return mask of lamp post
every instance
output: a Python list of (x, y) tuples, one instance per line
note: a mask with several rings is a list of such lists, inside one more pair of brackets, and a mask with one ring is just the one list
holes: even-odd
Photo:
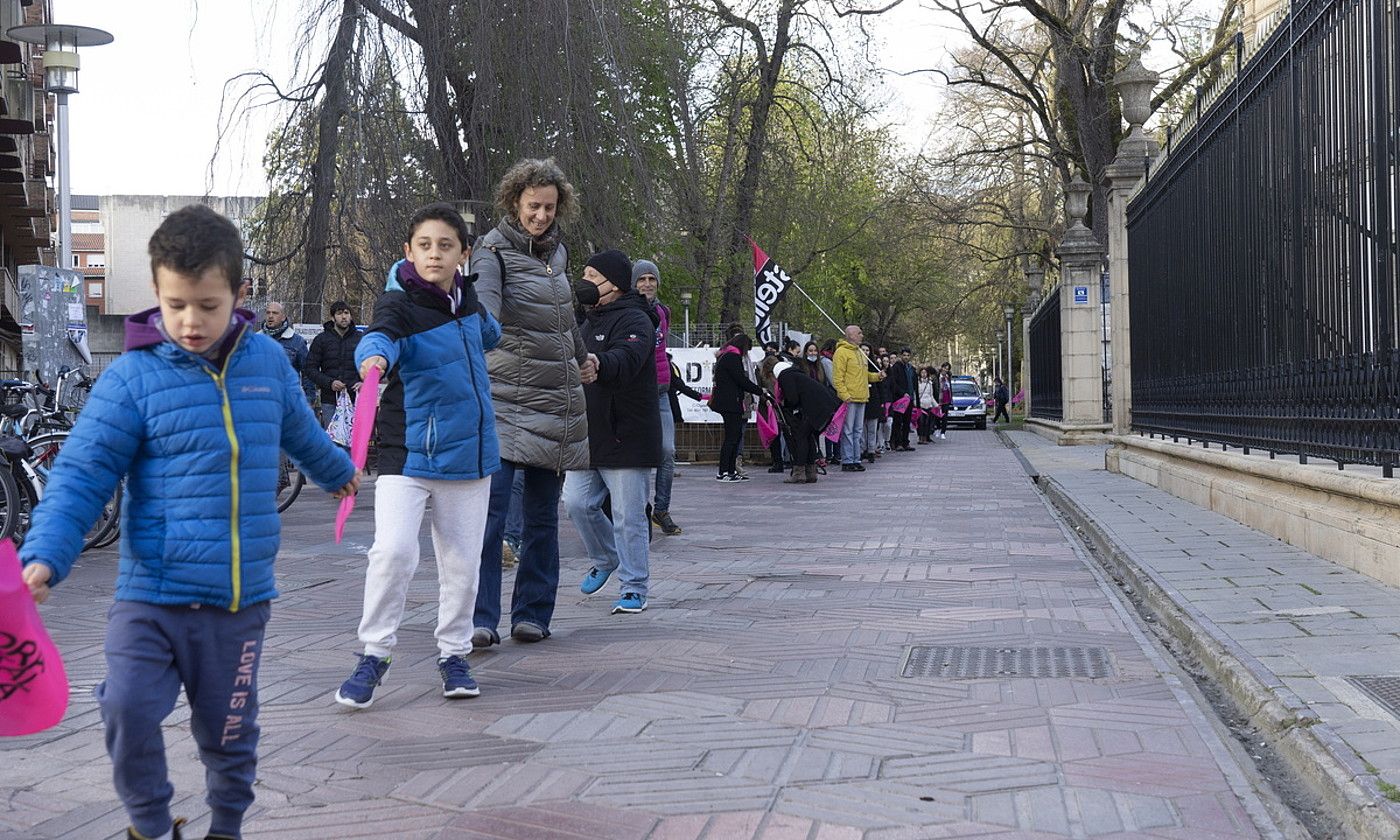
[(690, 308), (692, 300), (692, 293), (689, 291), (683, 291), (680, 295), (680, 299), (684, 309), (684, 342), (687, 347), (691, 347), (690, 332)]
[(57, 178), (59, 183), (59, 268), (72, 269), (71, 214), (71, 169), (69, 155), (69, 123), (68, 98), (70, 94), (78, 92), (79, 48), (104, 45), (114, 41), (112, 34), (100, 29), (66, 24), (44, 24), (13, 27), (8, 32), (9, 37), (18, 41), (45, 46), (44, 60), (45, 90), (56, 95), (56, 115), (58, 158)]

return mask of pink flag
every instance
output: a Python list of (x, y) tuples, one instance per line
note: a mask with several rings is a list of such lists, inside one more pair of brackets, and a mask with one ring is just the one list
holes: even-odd
[(766, 404), (756, 415), (756, 424), (761, 445), (766, 448), (771, 444), (778, 434), (778, 424), (775, 412), (771, 404)]
[(1013, 405), (1019, 404), (1023, 401), (1025, 394), (1024, 387), (1023, 389), (1018, 390), (1017, 394), (1012, 398), (1011, 403)]
[(69, 697), (69, 686), (62, 660), (40, 619), (32, 596), (22, 579), (20, 563), (13, 543), (7, 539), (0, 541), (0, 736), (21, 736), (39, 732), (58, 724), (66, 710)]
[(902, 414), (909, 410), (911, 402), (911, 398), (906, 394), (893, 403), (893, 411), (898, 414)]
[(823, 435), (826, 439), (834, 443), (839, 442), (844, 422), (844, 418), (848, 409), (848, 404), (843, 402), (838, 408), (834, 414)]
[[(363, 470), (366, 464), (369, 442), (372, 434), (379, 394), (378, 389), (381, 373), (378, 367), (372, 367), (364, 379), (356, 405), (351, 443), (351, 459), (357, 471)], [(352, 495), (341, 500), (335, 526), (335, 538), (337, 543), (341, 542), (345, 525), (355, 505), (356, 496)]]

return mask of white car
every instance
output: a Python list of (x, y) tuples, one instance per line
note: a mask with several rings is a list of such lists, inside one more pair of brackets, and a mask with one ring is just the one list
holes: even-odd
[(947, 418), (950, 424), (959, 423), (971, 424), (981, 431), (987, 428), (987, 405), (980, 388), (974, 380), (955, 379), (951, 384), (953, 404)]

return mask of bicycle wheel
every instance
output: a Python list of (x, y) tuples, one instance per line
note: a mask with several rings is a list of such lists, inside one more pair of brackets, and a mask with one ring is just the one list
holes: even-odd
[(296, 499), (305, 483), (305, 477), (286, 453), (281, 453), (277, 483), (277, 509), (279, 513), (284, 512)]
[(9, 464), (0, 459), (0, 539), (13, 537), (25, 506), (25, 501), (11, 474)]
[(111, 544), (119, 533), (119, 526), (123, 493), (123, 485), (119, 483), (111, 499), (107, 502), (97, 520), (87, 534), (84, 541), (83, 550), (103, 547)]

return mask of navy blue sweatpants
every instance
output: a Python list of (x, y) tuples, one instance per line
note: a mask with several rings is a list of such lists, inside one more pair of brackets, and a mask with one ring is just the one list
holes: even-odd
[(212, 811), (211, 833), (240, 837), (242, 816), (253, 800), (257, 740), (257, 675), (270, 601), (248, 606), (236, 613), (206, 605), (163, 606), (119, 600), (110, 608), (105, 647), (108, 675), (95, 691), (106, 728), (106, 745), (113, 764), (114, 784), (135, 829), (145, 836), (157, 836), (169, 830), (172, 821), (169, 806), (174, 791), (168, 777), (161, 723), (174, 709), (182, 683), (191, 712), (191, 730), (206, 769), (207, 801)]

